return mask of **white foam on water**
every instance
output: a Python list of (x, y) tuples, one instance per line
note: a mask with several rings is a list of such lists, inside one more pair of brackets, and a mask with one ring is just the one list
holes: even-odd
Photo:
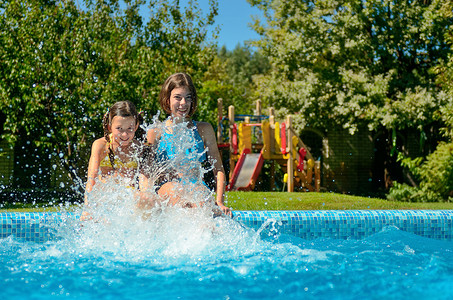
[[(88, 212), (90, 219), (85, 221), (79, 221), (71, 225), (67, 222), (58, 228), (59, 234), (62, 238), (59, 243), (66, 244), (60, 248), (72, 248), (82, 255), (109, 255), (121, 260), (155, 259), (197, 259), (201, 257), (221, 257), (233, 255), (243, 256), (260, 250), (259, 232), (248, 229), (221, 213), (215, 205), (215, 194), (201, 182), (205, 171), (198, 159), (201, 154), (187, 151), (188, 147), (193, 149), (195, 141), (192, 130), (188, 129), (187, 123), (172, 126), (174, 142), (174, 156), (166, 161), (159, 160), (161, 153), (151, 152), (150, 161), (142, 161), (141, 172), (145, 170), (154, 186), (158, 184), (158, 178), (168, 174), (172, 170), (177, 170), (183, 177), (187, 175), (197, 178), (196, 182), (188, 182), (183, 179), (174, 181), (174, 191), (180, 198), (182, 204), (192, 203), (194, 207), (187, 208), (182, 205), (170, 205), (167, 200), (159, 197), (154, 189), (140, 191), (131, 186), (131, 181), (118, 176), (97, 181), (87, 198), (89, 205), (82, 207), (76, 213)], [(146, 209), (140, 208), (139, 203), (142, 196), (155, 202), (154, 208)], [(162, 123), (155, 120), (154, 124), (146, 126), (147, 130), (165, 130)]]

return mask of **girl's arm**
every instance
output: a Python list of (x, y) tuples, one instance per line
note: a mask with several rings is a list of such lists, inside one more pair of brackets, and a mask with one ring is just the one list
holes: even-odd
[[(89, 159), (88, 172), (86, 188), (86, 193), (92, 192), (91, 191), (95, 183), (95, 179), (99, 174), (100, 163), (103, 158), (103, 153), (105, 156), (105, 145), (104, 138), (102, 138), (95, 141), (92, 146), (90, 160)], [(86, 201), (86, 196), (85, 198), (85, 203)]]
[(230, 216), (232, 215), (230, 208), (226, 207), (224, 204), (224, 198), (226, 179), (225, 173), (220, 155), (217, 144), (217, 142), (214, 131), (212, 127), (209, 123), (203, 122), (198, 122), (197, 127), (202, 138), (206, 149), (209, 162), (212, 164), (213, 168), (214, 175), (216, 180), (216, 195), (217, 193), (216, 202), (217, 204), (224, 213)]
[[(102, 141), (103, 138), (95, 141), (92, 146), (90, 158), (88, 168), (88, 173), (85, 194), (84, 204), (88, 206), (87, 193), (91, 192), (93, 187), (95, 183), (95, 180), (99, 173), (100, 162), (102, 158), (102, 154), (104, 153), (105, 146), (105, 142)], [(90, 215), (87, 211), (83, 211), (80, 220), (85, 221), (91, 219)]]
[(151, 145), (153, 145), (157, 143), (157, 141), (160, 137), (160, 131), (156, 129), (151, 129), (147, 131), (147, 143)]

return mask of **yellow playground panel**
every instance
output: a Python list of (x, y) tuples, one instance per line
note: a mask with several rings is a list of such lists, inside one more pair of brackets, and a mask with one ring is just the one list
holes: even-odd
[[(255, 184), (264, 160), (270, 160), (279, 164), (286, 170), (285, 179), (288, 192), (293, 192), (296, 184), (304, 191), (320, 191), (321, 166), (320, 161), (315, 161), (307, 147), (294, 131), (292, 127), (292, 116), (287, 116), (285, 122), (276, 122), (273, 108), (269, 108), (269, 117), (261, 116), (260, 102), (258, 99), (257, 103), (256, 116), (246, 115), (241, 122), (235, 122), (240, 119), (234, 114), (234, 106), (229, 107), (228, 113), (229, 129), (228, 127), (229, 137), (230, 171), (229, 175), (230, 181), (226, 190), (253, 190)], [(258, 134), (253, 135), (253, 127), (260, 127), (261, 129)], [(219, 101), (219, 120), (221, 120), (222, 106), (220, 98)], [(222, 145), (222, 135), (218, 131), (218, 142)], [(251, 122), (252, 119), (257, 122)]]

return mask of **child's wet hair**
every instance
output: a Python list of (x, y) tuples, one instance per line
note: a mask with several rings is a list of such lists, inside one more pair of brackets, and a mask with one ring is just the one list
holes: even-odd
[(161, 107), (165, 112), (166, 114), (171, 115), (170, 98), (171, 92), (173, 89), (183, 87), (188, 88), (192, 98), (192, 102), (188, 116), (191, 117), (195, 112), (197, 108), (197, 93), (191, 77), (185, 73), (175, 73), (166, 79), (161, 89), (159, 96), (159, 102)]
[[(136, 124), (143, 124), (143, 116), (137, 112), (135, 105), (131, 102), (127, 100), (117, 102), (109, 108), (107, 112), (103, 118), (103, 124), (104, 136), (108, 143), (110, 141), (110, 134), (109, 127), (112, 123), (112, 121), (115, 116), (126, 117), (132, 117), (136, 120)], [(139, 126), (135, 134), (135, 138), (142, 140), (146, 137), (146, 131)]]

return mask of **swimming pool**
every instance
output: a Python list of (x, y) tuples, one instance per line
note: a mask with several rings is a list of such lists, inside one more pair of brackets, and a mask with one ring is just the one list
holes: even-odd
[(296, 299), (339, 299), (376, 298), (395, 299), (411, 297), (417, 299), (449, 299), (453, 297), (453, 244), (452, 240), (453, 211), (235, 211), (234, 220), (223, 218), (207, 218), (200, 224), (187, 209), (150, 220), (132, 220), (124, 218), (81, 227), (76, 213), (0, 213), (0, 250), (2, 261), (0, 268), (0, 295), (2, 299), (23, 298), (44, 299), (60, 297), (76, 299), (112, 298), (127, 299), (169, 299), (173, 298), (192, 299)]

